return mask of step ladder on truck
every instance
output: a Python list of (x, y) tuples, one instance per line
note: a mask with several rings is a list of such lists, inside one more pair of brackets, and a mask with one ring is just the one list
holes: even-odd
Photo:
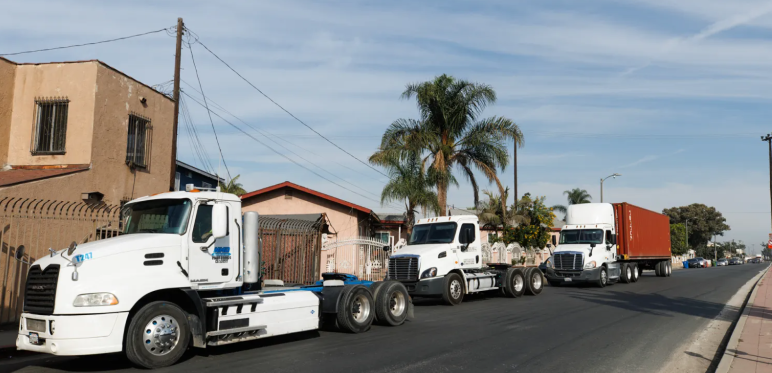
[(353, 275), (324, 274), (323, 279), (310, 286), (285, 286), (280, 280), (265, 280), (260, 277), (259, 215), (254, 212), (241, 213), (241, 203), (237, 196), (213, 190), (198, 190), (189, 185), (185, 191), (164, 193), (140, 198), (127, 203), (121, 211), (122, 234), (116, 237), (55, 250), (31, 264), (24, 261), (24, 247), (17, 248), (16, 259), (30, 264), (17, 342), (17, 349), (60, 355), (89, 355), (123, 351), (132, 363), (145, 368), (157, 368), (171, 365), (181, 358), (189, 346), (203, 348), (316, 329), (328, 324), (350, 333), (366, 332), (374, 321), (387, 325), (401, 325), (412, 313), (412, 301), (404, 285), (395, 281), (372, 282), (359, 280)]

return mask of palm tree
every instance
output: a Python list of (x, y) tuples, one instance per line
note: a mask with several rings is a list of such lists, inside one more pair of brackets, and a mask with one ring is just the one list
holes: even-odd
[(484, 189), (483, 193), (487, 196), (487, 200), (482, 202), (477, 210), (480, 223), (484, 225), (489, 225), (494, 227), (498, 227), (502, 225), (506, 222), (507, 218), (501, 208), (501, 200), (503, 199), (506, 204), (507, 195), (510, 188), (506, 187), (504, 195), (497, 195), (490, 191)]
[(241, 175), (237, 175), (237, 176), (233, 178), (226, 184), (220, 183), (220, 188), (221, 192), (230, 193), (235, 195), (240, 196), (246, 193), (246, 190), (244, 190), (242, 184), (236, 182)]
[[(495, 91), (488, 85), (459, 80), (444, 74), (431, 81), (408, 85), (402, 95), (403, 100), (416, 98), (420, 119), (399, 119), (393, 122), (383, 135), (380, 148), (369, 159), (372, 164), (385, 165), (390, 158), (405, 159), (416, 153), (423, 156), (422, 167), (436, 187), (439, 206), (443, 207), (440, 214), (444, 215), (449, 185), (458, 183), (451, 172), (456, 166), (473, 186), (475, 207), (479, 202), (479, 187), (472, 170), (479, 170), (491, 183), (495, 182), (501, 194), (505, 191), (497, 175), (497, 167), (503, 171), (508, 163), (507, 140), (513, 140), (517, 146), (523, 146), (523, 136), (517, 125), (505, 117), (480, 118), (484, 109), (496, 100)], [(502, 210), (506, 211), (505, 201), (501, 201)]]
[[(563, 191), (567, 198), (568, 205), (579, 204), (591, 203), (592, 196), (585, 190), (579, 188), (575, 188), (571, 190)], [(556, 211), (563, 213), (567, 213), (567, 206), (563, 205), (555, 205), (551, 208)]]
[(381, 195), (381, 204), (392, 201), (405, 201), (407, 228), (407, 236), (411, 234), (412, 228), (415, 222), (415, 216), (418, 206), (438, 213), (441, 209), (437, 203), (437, 195), (432, 189), (432, 184), (428, 179), (422, 170), (420, 159), (417, 155), (401, 160), (397, 158), (390, 158), (385, 164), (391, 180), (385, 186)]

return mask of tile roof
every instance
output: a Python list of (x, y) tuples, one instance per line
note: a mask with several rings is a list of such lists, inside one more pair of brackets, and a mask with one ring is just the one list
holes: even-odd
[(344, 206), (349, 207), (368, 214), (372, 214), (372, 210), (325, 194), (287, 181), (248, 193), (247, 193), (239, 197), (243, 200), (286, 187), (289, 188), (307, 193), (339, 204)]
[(48, 168), (26, 169), (22, 168), (5, 171), (0, 172), (0, 187), (10, 186), (43, 179), (71, 174), (88, 170), (91, 166), (87, 165), (75, 165), (64, 168)]

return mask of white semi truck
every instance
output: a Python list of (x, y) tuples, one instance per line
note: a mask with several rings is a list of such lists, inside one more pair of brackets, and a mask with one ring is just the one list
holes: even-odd
[(536, 295), (543, 290), (543, 274), (537, 267), (515, 268), (506, 263), (483, 263), (481, 239), (478, 218), (472, 215), (452, 216), (420, 219), (413, 228), (406, 246), (390, 257), (387, 279), (403, 282), (411, 296), (424, 297), (441, 297), (446, 304), (457, 305), (462, 302), (465, 294), (493, 291), (497, 291), (510, 297), (520, 296), (525, 293)]
[[(61, 355), (87, 355), (124, 351), (130, 361), (142, 367), (153, 368), (171, 365), (179, 359), (190, 345), (201, 348), (317, 329), (328, 322), (345, 331), (357, 333), (368, 330), (374, 319), (388, 325), (400, 325), (412, 311), (411, 299), (403, 285), (397, 282), (366, 282), (349, 275), (324, 274), (325, 279), (310, 286), (283, 287), (280, 281), (260, 281), (258, 215), (254, 212), (241, 213), (240, 199), (234, 195), (212, 191), (200, 191), (188, 186), (186, 192), (171, 192), (140, 198), (127, 203), (121, 212), (122, 234), (117, 237), (55, 250), (31, 264), (26, 283), (23, 311), (16, 344), (18, 349)], [(18, 248), (16, 258), (23, 261), (24, 249)], [(245, 291), (251, 287), (259, 287), (253, 291)]]

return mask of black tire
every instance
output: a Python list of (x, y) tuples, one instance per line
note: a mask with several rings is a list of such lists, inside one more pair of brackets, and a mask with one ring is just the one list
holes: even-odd
[(186, 313), (174, 303), (163, 301), (156, 301), (143, 306), (132, 318), (125, 336), (125, 354), (132, 363), (143, 368), (152, 369), (170, 366), (179, 360), (187, 350), (190, 339), (190, 330)]
[(602, 266), (599, 275), (599, 279), (597, 280), (596, 285), (601, 288), (605, 287), (608, 283), (608, 275), (607, 268), (604, 266)]
[(442, 293), (442, 298), (445, 304), (454, 306), (462, 303), (464, 295), (464, 286), (462, 277), (456, 273), (451, 273), (446, 276), (445, 277), (443, 295)]
[(544, 280), (542, 272), (537, 268), (530, 267), (526, 271), (526, 283), (525, 290), (526, 294), (531, 295), (536, 295), (540, 294), (543, 288), (544, 284)]
[[(373, 298), (376, 302), (376, 308), (377, 306), (377, 301), (379, 292), (383, 285), (386, 281), (380, 281), (378, 282), (373, 282), (370, 286), (370, 290), (372, 294)], [(377, 312), (376, 311), (374, 322), (377, 323), (380, 321)]]
[(662, 277), (662, 269), (661, 271), (662, 266), (662, 262), (657, 262), (655, 265), (655, 275), (658, 277)]
[(375, 307), (375, 317), (379, 324), (391, 326), (397, 326), (403, 324), (407, 318), (410, 298), (406, 288), (402, 283), (395, 281), (387, 281), (377, 288), (377, 293), (374, 293)]
[(503, 290), (505, 295), (512, 298), (522, 296), (525, 290), (525, 277), (523, 273), (520, 269), (514, 268), (509, 268), (506, 273), (505, 284), (504, 282)]
[(638, 281), (640, 277), (640, 273), (638, 265), (634, 263), (630, 264), (631, 267), (632, 265), (632, 274), (633, 276), (631, 280), (632, 280), (633, 283), (639, 282)]
[(668, 261), (664, 263), (666, 263), (666, 277), (670, 277), (672, 273), (672, 262)]
[(622, 263), (620, 267), (620, 281), (623, 283), (628, 283), (632, 282), (632, 269), (630, 264), (626, 263)]
[(373, 322), (375, 315), (374, 309), (375, 305), (372, 294), (368, 288), (362, 285), (356, 285), (352, 286), (345, 286), (338, 301), (336, 320), (338, 328), (344, 332), (357, 333), (361, 333), (369, 330)]

